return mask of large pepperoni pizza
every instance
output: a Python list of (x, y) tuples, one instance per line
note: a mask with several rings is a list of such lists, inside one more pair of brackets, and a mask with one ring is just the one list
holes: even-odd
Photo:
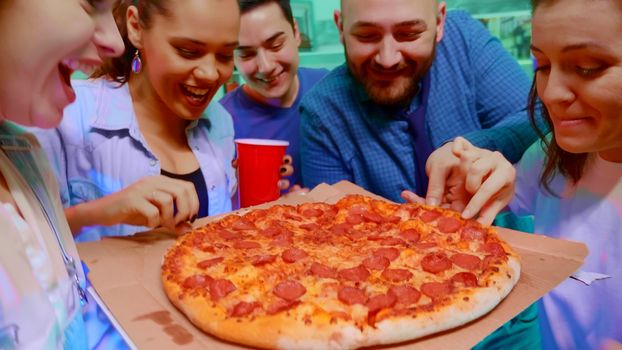
[(461, 219), (459, 214), (448, 210), (412, 204), (395, 204), (355, 195), (346, 197), (335, 204), (309, 203), (296, 206), (277, 205), (268, 209), (254, 210), (242, 215), (230, 215), (181, 237), (166, 253), (162, 268), (162, 282), (169, 299), (199, 328), (219, 338), (255, 347), (292, 349), (297, 348), (349, 348), (406, 341), (462, 325), (490, 311), (509, 293), (520, 276), (519, 256), (497, 236), (494, 229)]

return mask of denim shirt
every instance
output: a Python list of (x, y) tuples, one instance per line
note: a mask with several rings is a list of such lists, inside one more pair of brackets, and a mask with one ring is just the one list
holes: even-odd
[[(78, 99), (65, 110), (64, 117), (58, 128), (49, 130), (32, 129), (47, 153), (58, 178), (62, 202), (65, 207), (72, 206), (106, 196), (126, 188), (146, 176), (160, 175), (161, 169), (159, 161), (149, 147), (140, 131), (127, 84), (121, 85), (104, 79), (72, 81)], [(231, 116), (219, 103), (211, 103), (200, 118), (189, 125), (186, 131), (188, 142), (200, 166), (208, 189), (209, 205), (209, 216), (231, 211), (231, 197), (235, 190), (237, 183), (234, 171), (231, 165), (235, 150), (233, 140), (234, 131)], [(77, 241), (93, 241), (105, 236), (125, 236), (149, 229), (145, 227), (126, 225), (116, 225), (109, 227), (96, 226), (84, 228), (76, 238)]]

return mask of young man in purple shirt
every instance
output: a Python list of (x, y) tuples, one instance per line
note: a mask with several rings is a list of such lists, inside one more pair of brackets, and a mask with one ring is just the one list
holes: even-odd
[(220, 102), (233, 117), (236, 138), (286, 139), (291, 144), (286, 152), (294, 158), (294, 174), (288, 178), (292, 186), (301, 185), (299, 146), (300, 142), (299, 123), (300, 117), (298, 107), (302, 96), (329, 71), (324, 69), (298, 68), (299, 60), (298, 47), (301, 41), (297, 24), (293, 18), (289, 0), (238, 0), (242, 14), (238, 48), (234, 58), (236, 66), (246, 83), (225, 96)]

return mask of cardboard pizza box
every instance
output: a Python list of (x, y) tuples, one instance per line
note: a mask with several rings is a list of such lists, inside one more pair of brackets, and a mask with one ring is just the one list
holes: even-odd
[[(240, 345), (224, 342), (197, 329), (167, 299), (160, 282), (160, 267), (164, 253), (174, 242), (175, 236), (169, 233), (155, 230), (127, 238), (112, 238), (78, 245), (80, 255), (90, 269), (89, 277), (96, 291), (95, 295), (121, 328), (131, 346), (140, 349), (246, 349)], [(504, 300), (488, 314), (464, 326), (422, 339), (387, 347), (401, 349), (468, 349), (537, 300), (577, 270), (587, 255), (585, 244), (549, 238), (541, 235), (529, 234), (500, 228), (500, 234), (522, 257), (522, 270), (519, 282)], [(290, 195), (277, 201), (259, 206), (266, 207), (276, 204), (295, 204), (318, 201), (333, 203), (348, 194), (363, 194), (378, 197), (349, 182), (341, 182), (332, 186), (324, 184), (318, 186), (306, 195)], [(195, 225), (200, 225), (216, 218), (208, 218), (198, 221)]]

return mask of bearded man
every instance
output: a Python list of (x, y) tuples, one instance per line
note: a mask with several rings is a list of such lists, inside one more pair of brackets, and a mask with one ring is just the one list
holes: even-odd
[[(434, 0), (341, 0), (341, 11), (335, 11), (334, 17), (346, 55), (346, 63), (331, 72), (308, 92), (301, 103), (301, 149), (303, 184), (311, 188), (322, 182), (331, 184), (343, 180), (349, 180), (370, 191), (397, 202), (404, 201), (400, 196), (403, 190), (412, 190), (432, 205), (447, 203), (446, 185), (452, 184), (452, 171), (459, 167), (459, 161), (452, 151), (454, 139), (460, 135), (479, 147), (501, 152), (511, 162), (516, 162), (537, 137), (530, 124), (526, 112), (530, 83), (528, 77), (515, 60), (481, 24), (462, 11), (447, 11), (445, 2)], [(536, 309), (533, 305), (478, 344), (477, 349), (541, 349)], [(501, 224), (527, 231), (522, 221), (517, 224), (506, 218)]]
[(446, 11), (446, 2), (434, 0), (341, 0), (341, 11), (335, 11), (334, 17), (346, 55), (346, 63), (334, 70), (308, 92), (301, 104), (301, 151), (303, 184), (311, 188), (323, 181), (330, 184), (346, 179), (393, 201), (402, 201), (399, 194), (404, 190), (412, 190), (420, 196), (426, 196), (429, 204), (440, 204), (450, 170), (457, 161), (451, 150), (453, 138), (461, 135), (477, 146), (500, 152), (512, 162), (518, 161), (528, 146), (537, 139), (529, 123), (526, 112), (526, 103), (530, 87), (529, 78), (516, 61), (486, 29), (482, 24), (462, 11)]

